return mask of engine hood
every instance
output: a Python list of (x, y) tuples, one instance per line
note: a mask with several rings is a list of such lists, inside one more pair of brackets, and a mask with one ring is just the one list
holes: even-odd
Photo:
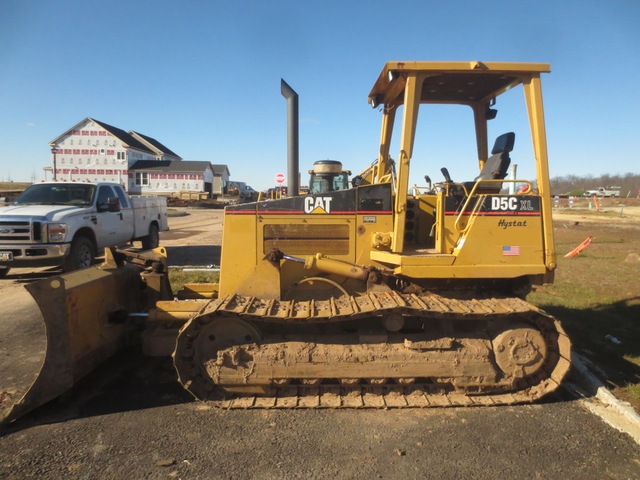
[(70, 215), (76, 215), (90, 212), (90, 209), (80, 208), (73, 206), (47, 205), (12, 205), (6, 207), (0, 208), (0, 216), (21, 217), (39, 217), (51, 221), (56, 221), (61, 220)]

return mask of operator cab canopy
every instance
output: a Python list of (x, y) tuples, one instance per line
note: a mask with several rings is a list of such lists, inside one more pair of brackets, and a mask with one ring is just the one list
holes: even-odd
[[(383, 135), (381, 142), (381, 164), (389, 154), (389, 145), (392, 134), (394, 113), (400, 106), (404, 106), (405, 111), (402, 129), (404, 141), (401, 148), (410, 158), (412, 152), (417, 120), (417, 109), (420, 104), (453, 104), (470, 106), (473, 112), (479, 168), (481, 171), (488, 157), (487, 121), (495, 117), (496, 111), (489, 108), (495, 103), (496, 97), (521, 84), (526, 88), (540, 79), (540, 74), (550, 72), (550, 64), (541, 63), (483, 62), (476, 61), (466, 62), (407, 62), (394, 61), (386, 63), (368, 97), (369, 103), (375, 108), (382, 105), (384, 114)], [(535, 122), (534, 147), (539, 153), (546, 148), (542, 120), (542, 105), (539, 86), (525, 93), (532, 129)], [(398, 185), (404, 189), (408, 185)]]
[(540, 73), (550, 73), (550, 64), (531, 63), (481, 62), (387, 62), (369, 95), (369, 103), (375, 108), (380, 105), (395, 106), (402, 104), (408, 76), (420, 77), (424, 79), (422, 85), (420, 103), (436, 103), (474, 105), (486, 105), (501, 94), (521, 83), (527, 83), (533, 77), (538, 77)]

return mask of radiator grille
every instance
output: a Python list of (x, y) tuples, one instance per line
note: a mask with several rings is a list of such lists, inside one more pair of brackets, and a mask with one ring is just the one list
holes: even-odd
[(29, 220), (0, 220), (0, 243), (29, 242), (38, 241), (42, 241), (42, 222), (32, 222)]
[(300, 225), (292, 224), (280, 225), (264, 225), (264, 243), (263, 248), (265, 253), (276, 247), (288, 254), (295, 255), (310, 255), (320, 252), (325, 254), (344, 255), (349, 254), (349, 227), (345, 225), (331, 225), (321, 224), (317, 225), (309, 224)]

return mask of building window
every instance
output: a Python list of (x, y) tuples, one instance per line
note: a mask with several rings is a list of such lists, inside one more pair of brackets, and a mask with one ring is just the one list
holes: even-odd
[(136, 186), (148, 186), (149, 184), (149, 178), (148, 173), (144, 172), (136, 172)]
[(125, 160), (125, 152), (117, 152), (117, 159), (120, 160)]

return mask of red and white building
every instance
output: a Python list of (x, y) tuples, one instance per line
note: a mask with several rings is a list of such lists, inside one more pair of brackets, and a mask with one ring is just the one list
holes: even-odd
[(50, 142), (52, 167), (44, 170), (51, 172), (51, 179), (61, 181), (103, 181), (120, 183), (130, 194), (160, 194), (167, 195), (184, 190), (222, 194), (229, 179), (228, 167), (201, 161), (183, 161), (181, 157), (153, 138), (134, 131), (129, 132), (88, 117), (83, 120)]

